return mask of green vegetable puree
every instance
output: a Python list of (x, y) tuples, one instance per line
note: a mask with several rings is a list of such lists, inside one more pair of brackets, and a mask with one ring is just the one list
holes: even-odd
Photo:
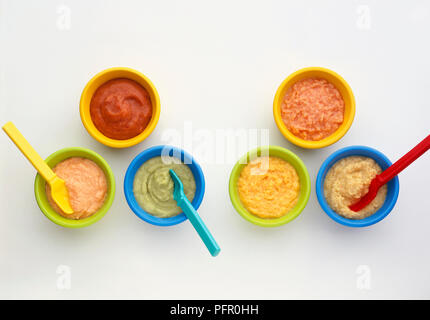
[(172, 217), (177, 215), (182, 212), (182, 208), (178, 207), (176, 202), (173, 198), (174, 184), (169, 173), (169, 169), (173, 169), (182, 181), (184, 189), (184, 193), (190, 202), (194, 199), (196, 189), (196, 185), (194, 177), (189, 167), (176, 158), (172, 157), (160, 157), (151, 158), (140, 167), (136, 173), (133, 185), (133, 189), (134, 195), (139, 205), (147, 212), (155, 216), (163, 218)]

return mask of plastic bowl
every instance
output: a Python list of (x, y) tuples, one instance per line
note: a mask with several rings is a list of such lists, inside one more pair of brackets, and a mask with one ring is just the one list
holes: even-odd
[[(309, 199), (311, 187), (310, 179), (307, 168), (300, 158), (292, 152), (284, 148), (277, 146), (264, 146), (250, 151), (240, 159), (234, 166), (230, 175), (229, 184), (229, 191), (231, 202), (238, 213), (245, 219), (254, 224), (264, 227), (276, 227), (288, 223), (297, 217), (304, 209)], [(298, 174), (300, 182), (300, 194), (296, 205), (285, 215), (279, 218), (269, 219), (260, 218), (250, 213), (242, 203), (238, 194), (237, 183), (241, 172), (248, 162), (262, 155), (262, 151), (264, 155), (268, 155), (278, 157), (290, 163), (296, 170)]]
[(169, 226), (176, 225), (188, 219), (183, 212), (176, 216), (167, 218), (160, 218), (152, 215), (141, 208), (134, 197), (133, 188), (133, 184), (136, 173), (143, 163), (152, 158), (164, 155), (174, 156), (174, 157), (178, 158), (190, 168), (195, 180), (196, 186), (196, 190), (194, 198), (192, 202), (193, 207), (197, 210), (202, 202), (205, 190), (205, 181), (203, 173), (200, 166), (191, 155), (181, 149), (172, 146), (160, 145), (145, 150), (136, 156), (130, 164), (127, 170), (124, 180), (124, 191), (127, 202), (132, 211), (141, 219), (151, 224), (159, 226)]
[[(141, 142), (149, 136), (156, 126), (160, 115), (160, 101), (159, 96), (155, 87), (149, 79), (141, 73), (130, 68), (120, 67), (107, 69), (95, 75), (86, 85), (82, 93), (80, 103), (80, 115), (82, 123), (91, 136), (104, 145), (115, 148), (126, 148), (137, 144)], [(109, 138), (104, 135), (95, 127), (90, 114), (90, 105), (93, 95), (97, 89), (99, 87), (107, 81), (120, 78), (124, 78), (136, 81), (146, 89), (149, 94), (152, 104), (152, 117), (146, 128), (138, 135), (132, 138), (124, 140), (118, 140)]]
[(322, 165), (319, 170), (316, 182), (316, 189), (317, 197), (321, 207), (330, 218), (343, 225), (351, 227), (364, 227), (372, 225), (384, 219), (392, 210), (397, 200), (399, 192), (399, 180), (397, 176), (387, 184), (387, 194), (386, 199), (382, 207), (372, 215), (366, 218), (358, 220), (349, 219), (342, 216), (333, 211), (326, 201), (323, 187), (325, 178), (328, 171), (336, 162), (343, 158), (351, 156), (364, 156), (374, 159), (379, 166), (384, 170), (391, 166), (390, 160), (382, 153), (372, 148), (364, 146), (351, 146), (340, 149), (329, 156)]
[[(273, 104), (273, 114), (277, 126), (286, 139), (292, 143), (303, 148), (314, 149), (328, 146), (336, 142), (344, 136), (349, 129), (353, 121), (355, 114), (355, 101), (354, 96), (350, 87), (344, 79), (339, 75), (331, 70), (319, 67), (311, 67), (301, 69), (293, 73), (283, 81), (276, 92)], [(331, 135), (319, 141), (310, 141), (299, 138), (289, 131), (282, 119), (281, 114), (281, 105), (284, 97), (288, 89), (296, 82), (308, 78), (312, 78), (312, 77), (325, 79), (334, 85), (338, 89), (342, 96), (345, 103), (345, 107), (344, 120), (340, 127)]]
[(81, 157), (89, 159), (95, 162), (103, 171), (107, 179), (108, 187), (106, 199), (102, 207), (94, 214), (89, 217), (83, 219), (77, 220), (68, 219), (62, 216), (53, 210), (48, 201), (45, 190), (46, 184), (45, 180), (38, 174), (36, 175), (34, 189), (36, 200), (39, 207), (46, 217), (55, 223), (61, 226), (71, 228), (78, 228), (90, 225), (101, 219), (109, 209), (113, 201), (115, 194), (115, 179), (110, 167), (104, 159), (95, 152), (88, 149), (76, 147), (72, 147), (59, 150), (51, 155), (45, 160), (51, 168), (62, 161), (72, 157)]

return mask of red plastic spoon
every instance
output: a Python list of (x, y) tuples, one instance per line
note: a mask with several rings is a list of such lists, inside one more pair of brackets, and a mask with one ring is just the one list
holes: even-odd
[(380, 187), (387, 183), (418, 158), (428, 150), (430, 149), (430, 134), (427, 137), (406, 154), (396, 162), (380, 174), (373, 179), (370, 184), (368, 193), (362, 197), (359, 201), (349, 206), (350, 209), (355, 212), (362, 210), (365, 207), (375, 198)]

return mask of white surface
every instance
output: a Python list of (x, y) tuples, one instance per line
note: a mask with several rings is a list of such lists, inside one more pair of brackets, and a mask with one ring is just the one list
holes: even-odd
[[(212, 259), (188, 223), (168, 228), (155, 227), (138, 219), (127, 206), (122, 188), (125, 171), (130, 161), (141, 151), (151, 146), (165, 143), (163, 136), (170, 128), (184, 132), (184, 121), (191, 121), (194, 132), (208, 129), (212, 135), (217, 129), (264, 128), (270, 129), (270, 143), (288, 148), (299, 155), (308, 167), (313, 185), (320, 165), (329, 154), (342, 147), (357, 144), (373, 146), (395, 161), (429, 133), (430, 44), (427, 38), (430, 27), (430, 4), (426, 1), (393, 2), (388, 1), (357, 1), (117, 1), (22, 1), (0, 0), (1, 45), (0, 52), (0, 124), (12, 120), (44, 158), (62, 147), (81, 146), (95, 150), (109, 162), (116, 176), (117, 192), (112, 208), (102, 220), (86, 229), (70, 230), (55, 225), (39, 211), (33, 193), (34, 170), (4, 133), (0, 134), (1, 154), (0, 189), (0, 298), (263, 298), (430, 298), (430, 240), (429, 153), (400, 175), (400, 197), (395, 208), (385, 220), (369, 228), (352, 229), (336, 224), (320, 209), (313, 187), (308, 206), (294, 222), (275, 229), (266, 229), (249, 224), (235, 212), (230, 202), (227, 187), (232, 162), (217, 164), (212, 161), (200, 161), (206, 177), (207, 187), (204, 200), (199, 211), (222, 248), (220, 256)], [(357, 110), (355, 121), (346, 136), (336, 144), (321, 150), (304, 150), (291, 145), (277, 130), (272, 115), (272, 101), (277, 87), (290, 73), (304, 66), (323, 66), (335, 70), (347, 80), (356, 96)], [(92, 139), (81, 124), (78, 107), (81, 92), (86, 83), (95, 73), (112, 66), (128, 66), (141, 71), (153, 81), (160, 94), (162, 111), (158, 126), (151, 136), (138, 146), (123, 150), (109, 149)], [(62, 265), (71, 267), (71, 288), (67, 291), (57, 287), (57, 268)], [(359, 289), (360, 264), (371, 271), (371, 289)]]

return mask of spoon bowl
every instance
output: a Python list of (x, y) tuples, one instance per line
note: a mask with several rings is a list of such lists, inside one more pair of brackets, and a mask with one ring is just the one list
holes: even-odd
[(173, 217), (165, 218), (157, 217), (147, 212), (142, 208), (139, 205), (134, 195), (133, 186), (135, 176), (139, 168), (147, 161), (152, 158), (164, 155), (174, 156), (174, 157), (178, 158), (190, 168), (196, 183), (196, 192), (191, 203), (196, 210), (198, 209), (203, 199), (205, 191), (205, 180), (203, 172), (200, 166), (191, 154), (182, 149), (167, 145), (158, 145), (144, 150), (133, 159), (127, 169), (124, 179), (124, 185), (123, 187), (126, 200), (130, 208), (137, 217), (151, 224), (158, 226), (172, 226), (183, 222), (187, 220), (186, 214), (181, 213)]
[(397, 201), (399, 193), (399, 180), (397, 176), (387, 183), (387, 194), (384, 203), (380, 209), (370, 216), (366, 218), (358, 220), (349, 219), (342, 216), (335, 212), (328, 204), (325, 198), (324, 191), (324, 183), (327, 173), (336, 162), (344, 158), (351, 156), (362, 156), (371, 158), (384, 170), (391, 166), (391, 161), (383, 154), (377, 150), (366, 146), (350, 146), (338, 150), (332, 154), (324, 161), (319, 170), (316, 182), (316, 191), (319, 204), (324, 211), (331, 219), (340, 224), (350, 227), (364, 227), (372, 225), (384, 219), (393, 209)]
[(76, 220), (72, 219), (68, 219), (57, 213), (50, 205), (46, 193), (46, 183), (40, 174), (35, 175), (34, 190), (36, 200), (39, 207), (43, 214), (50, 220), (56, 224), (68, 228), (79, 228), (88, 226), (98, 221), (105, 216), (112, 204), (115, 196), (115, 178), (109, 164), (97, 153), (89, 149), (78, 147), (69, 147), (56, 151), (45, 159), (46, 163), (51, 167), (52, 167), (65, 160), (72, 157), (79, 157), (89, 159), (98, 165), (102, 170), (105, 175), (108, 184), (108, 188), (105, 200), (102, 207), (95, 213), (87, 218)]

